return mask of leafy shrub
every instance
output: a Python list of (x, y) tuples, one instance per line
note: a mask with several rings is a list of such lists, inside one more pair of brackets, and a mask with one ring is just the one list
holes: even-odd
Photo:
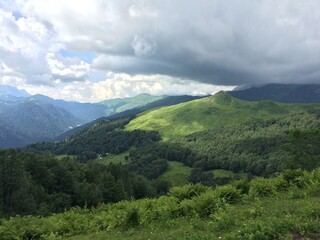
[(210, 219), (212, 219), (213, 227), (215, 230), (220, 231), (225, 231), (229, 230), (236, 225), (236, 221), (234, 215), (236, 214), (236, 210), (235, 208), (231, 206), (228, 206), (224, 209), (220, 208), (214, 213), (210, 215)]
[(212, 191), (208, 191), (203, 194), (199, 196), (192, 199), (192, 206), (195, 210), (199, 217), (207, 217), (217, 210), (218, 209), (225, 206), (225, 201), (219, 197), (219, 196), (216, 192)]
[(170, 196), (162, 196), (161, 198), (155, 199), (142, 200), (140, 206), (141, 224), (147, 224), (152, 221), (164, 221), (178, 217), (179, 209), (178, 205), (177, 198)]
[(311, 180), (314, 182), (320, 182), (320, 168), (316, 168), (318, 169), (313, 170), (310, 175), (311, 175)]
[(235, 186), (235, 188), (239, 190), (241, 194), (248, 194), (249, 192), (250, 186), (249, 182), (250, 183), (248, 179), (242, 179), (237, 181), (236, 181), (231, 185)]
[(129, 227), (135, 227), (139, 225), (140, 225), (140, 220), (139, 211), (137, 207), (135, 207), (133, 208), (128, 210), (126, 218), (126, 226)]
[(174, 197), (175, 197), (181, 201), (185, 199), (190, 199), (196, 196), (198, 196), (210, 188), (204, 186), (200, 184), (188, 184), (181, 187), (173, 187), (170, 191), (170, 195)]
[(300, 189), (296, 187), (294, 187), (289, 190), (289, 195), (291, 199), (304, 199), (306, 197), (306, 193)]
[(226, 203), (228, 203), (232, 204), (240, 202), (242, 200), (242, 196), (239, 190), (238, 190), (234, 187), (230, 185), (226, 185), (218, 188), (216, 190), (218, 193), (219, 198), (223, 199)]
[(309, 179), (301, 169), (296, 169), (294, 170), (287, 170), (283, 172), (281, 176), (284, 181), (284, 188), (288, 188), (293, 186), (295, 187), (302, 188), (306, 187), (309, 183), (310, 181)]
[(192, 218), (197, 217), (198, 215), (196, 211), (193, 206), (194, 204), (194, 200), (192, 199), (185, 199), (179, 203), (179, 208), (177, 209), (178, 213), (177, 214), (181, 216), (184, 216)]
[(320, 197), (320, 183), (318, 182), (316, 182), (312, 184), (308, 187), (307, 192), (307, 194), (314, 197)]
[(249, 195), (252, 197), (265, 197), (274, 195), (276, 192), (276, 188), (274, 184), (269, 179), (257, 178), (253, 180), (252, 180), (250, 184), (250, 186)]

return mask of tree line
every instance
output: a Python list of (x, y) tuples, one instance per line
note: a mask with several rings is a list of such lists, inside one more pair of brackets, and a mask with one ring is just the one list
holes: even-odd
[(74, 206), (86, 207), (95, 207), (102, 203), (116, 202), (121, 200), (154, 197), (167, 192), (170, 183), (163, 181), (151, 181), (130, 171), (126, 166), (113, 164), (107, 165), (102, 165), (95, 162), (90, 162), (86, 164), (82, 164), (70, 157), (59, 159), (50, 154), (37, 154), (28, 152), (13, 150), (0, 150), (0, 214), (4, 216), (18, 214), (22, 215), (27, 214), (37, 214), (46, 215), (53, 212), (61, 212)]
[(319, 111), (308, 111), (294, 113), (281, 118), (268, 120), (256, 120), (243, 124), (198, 132), (187, 136), (181, 137), (169, 142), (160, 141), (160, 134), (155, 131), (145, 131), (139, 130), (125, 131), (124, 127), (132, 118), (117, 119), (112, 121), (104, 120), (66, 140), (55, 144), (37, 144), (30, 147), (42, 152), (48, 150), (57, 154), (76, 154), (78, 161), (83, 162), (96, 158), (97, 154), (108, 152), (115, 154), (130, 150), (128, 156), (128, 169), (151, 180), (156, 179), (168, 169), (168, 161), (179, 161), (193, 169), (188, 181), (195, 183), (200, 182), (212, 186), (223, 184), (234, 179), (229, 177), (220, 178), (213, 175), (211, 170), (218, 169), (229, 170), (236, 173), (243, 172), (251, 176), (269, 176), (287, 169), (312, 169), (320, 166), (319, 154), (320, 150), (320, 140), (319, 136), (320, 122)]

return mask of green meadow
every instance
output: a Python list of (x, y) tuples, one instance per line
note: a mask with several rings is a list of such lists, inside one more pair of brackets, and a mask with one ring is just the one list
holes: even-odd
[(138, 129), (145, 130), (154, 130), (159, 131), (164, 140), (169, 140), (196, 132), (210, 129), (221, 128), (227, 126), (235, 125), (250, 121), (261, 120), (266, 120), (281, 117), (293, 112), (305, 111), (313, 109), (319, 109), (320, 106), (315, 104), (304, 105), (294, 104), (281, 104), (270, 101), (248, 102), (237, 99), (223, 92), (219, 92), (213, 96), (176, 105), (170, 106), (148, 111), (141, 114), (127, 125), (125, 129), (130, 130)]
[(106, 156), (99, 157), (95, 160), (99, 163), (104, 164), (106, 165), (111, 163), (116, 164), (121, 164), (119, 163), (126, 164), (129, 162), (124, 158), (129, 154), (129, 151), (126, 151), (126, 152), (119, 154), (109, 154)]
[(172, 185), (173, 186), (180, 186), (186, 184), (190, 175), (192, 168), (186, 166), (182, 163), (174, 161), (168, 161), (169, 166), (167, 171), (160, 176), (159, 179), (161, 179), (169, 181)]

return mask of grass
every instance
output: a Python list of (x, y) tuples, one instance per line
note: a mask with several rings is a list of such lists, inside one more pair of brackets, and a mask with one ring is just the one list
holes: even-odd
[(191, 168), (187, 166), (182, 163), (174, 161), (168, 161), (169, 167), (167, 171), (158, 178), (167, 180), (171, 182), (172, 186), (180, 186), (186, 184), (192, 169), (193, 168)]
[(231, 177), (236, 176), (245, 177), (246, 175), (246, 173), (234, 173), (234, 172), (222, 169), (216, 169), (211, 171), (214, 175), (214, 177)]
[(99, 163), (107, 165), (111, 163), (116, 164), (122, 163), (123, 164), (127, 164), (128, 162), (129, 161), (125, 160), (125, 155), (126, 157), (129, 153), (129, 151), (119, 154), (110, 154), (104, 157), (101, 157), (101, 160), (99, 157), (95, 160)]
[(64, 158), (68, 157), (72, 158), (76, 158), (76, 156), (72, 155), (68, 155), (64, 154), (66, 155), (56, 155), (55, 157), (60, 160), (62, 160)]
[(138, 107), (144, 106), (150, 103), (166, 98), (166, 96), (154, 96), (146, 94), (139, 94), (139, 95), (132, 97), (124, 98), (112, 99), (101, 102), (110, 108), (113, 108), (116, 112), (120, 112)]
[(102, 204), (98, 208), (88, 209), (73, 208), (61, 214), (54, 214), (46, 217), (28, 216), (22, 217), (18, 216), (8, 219), (2, 219), (0, 226), (0, 233), (1, 239), (67, 239), (71, 240), (100, 239), (196, 239), (256, 240), (280, 240), (303, 239), (308, 240), (320, 239), (320, 168), (311, 172), (289, 171), (272, 179), (255, 178), (249, 182), (240, 181), (213, 189), (199, 185), (187, 185), (172, 188), (168, 195), (157, 198), (149, 198), (137, 200), (123, 201), (113, 204)]
[(126, 126), (126, 130), (142, 129), (143, 130), (155, 130), (159, 131), (164, 141), (173, 139), (178, 136), (187, 135), (199, 131), (233, 125), (254, 120), (265, 120), (280, 117), (292, 112), (304, 111), (312, 109), (319, 109), (320, 105), (314, 104), (303, 105), (301, 104), (281, 104), (269, 101), (249, 102), (237, 99), (225, 93), (221, 92), (213, 96), (188, 102), (144, 112), (134, 119)]
[(319, 202), (319, 198), (313, 197), (309, 197), (302, 199), (294, 199), (287, 194), (283, 193), (273, 197), (269, 197), (251, 202), (240, 204), (234, 207), (230, 206), (222, 210), (206, 219), (184, 217), (163, 222), (152, 223), (146, 226), (121, 230), (120, 229), (84, 235), (75, 236), (67, 239), (72, 240), (87, 240), (91, 239), (100, 240), (109, 239), (107, 240), (130, 239), (134, 240), (147, 239), (157, 240), (168, 239), (182, 239), (213, 240), (218, 239), (239, 240), (246, 239), (269, 240), (278, 239), (289, 240), (293, 239), (310, 240), (320, 239), (320, 233), (319, 229), (320, 225), (319, 219), (320, 213)]

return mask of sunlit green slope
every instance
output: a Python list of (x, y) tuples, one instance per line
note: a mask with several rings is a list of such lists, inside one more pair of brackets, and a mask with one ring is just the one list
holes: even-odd
[(269, 101), (249, 102), (237, 99), (224, 92), (219, 92), (213, 96), (176, 105), (153, 110), (143, 113), (129, 123), (126, 127), (127, 130), (141, 129), (146, 130), (156, 130), (160, 132), (163, 139), (165, 140), (169, 140), (178, 136), (190, 134), (199, 131), (233, 125), (254, 120), (263, 120), (275, 118), (294, 112), (305, 111), (316, 108), (319, 109), (320, 105), (311, 104), (307, 105), (291, 104), (282, 104)]

